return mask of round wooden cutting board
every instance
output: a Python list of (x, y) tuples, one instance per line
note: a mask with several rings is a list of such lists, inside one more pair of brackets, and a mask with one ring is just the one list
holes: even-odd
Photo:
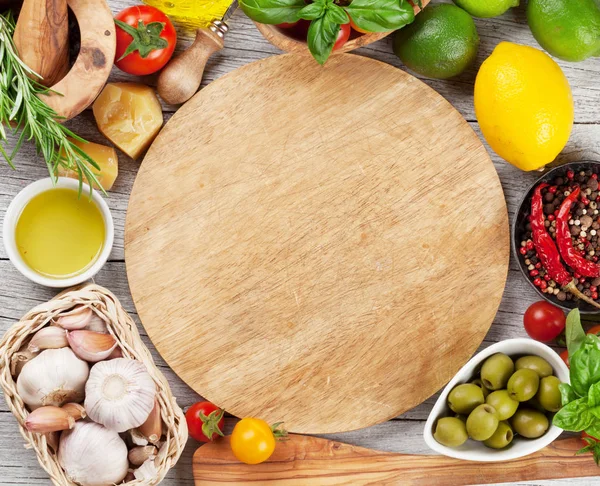
[(362, 428), (390, 419), (422, 402), (444, 385), (476, 350), (491, 324), (500, 302), (508, 270), (509, 238), (507, 212), (500, 182), (485, 148), (458, 112), (442, 97), (415, 78), (391, 66), (356, 55), (335, 56), (322, 68), (308, 56), (282, 55), (252, 63), (225, 76), (205, 88), (173, 116), (146, 155), (133, 189), (126, 221), (126, 262), (131, 291), (143, 324), (155, 346), (173, 370), (201, 395), (237, 416), (258, 416), (270, 422), (284, 421), (289, 431), (304, 433), (332, 433)]

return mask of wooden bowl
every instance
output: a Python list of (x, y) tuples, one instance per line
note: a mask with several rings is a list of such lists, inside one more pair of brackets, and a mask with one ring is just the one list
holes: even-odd
[[(272, 44), (285, 52), (304, 53), (308, 53), (307, 42), (291, 36), (283, 30), (273, 25), (262, 24), (255, 22), (258, 29), (265, 38)], [(349, 41), (340, 49), (335, 51), (333, 54), (349, 52), (373, 43), (390, 35), (393, 31), (388, 32), (352, 35)], [(431, 0), (422, 0), (423, 9)], [(418, 7), (414, 6), (415, 15), (422, 10)]]

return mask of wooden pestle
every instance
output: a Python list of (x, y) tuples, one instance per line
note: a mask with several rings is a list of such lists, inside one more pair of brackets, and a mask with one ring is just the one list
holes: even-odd
[(69, 69), (68, 18), (67, 0), (24, 0), (22, 8), (18, 19), (14, 35), (14, 39), (20, 58), (33, 70), (43, 78), (41, 83), (49, 87), (54, 85), (64, 77)]

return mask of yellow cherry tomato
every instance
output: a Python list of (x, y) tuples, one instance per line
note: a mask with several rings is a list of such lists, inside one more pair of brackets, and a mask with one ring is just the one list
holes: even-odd
[(276, 443), (275, 437), (268, 423), (263, 420), (255, 418), (244, 418), (236, 424), (231, 436), (231, 448), (236, 458), (242, 462), (249, 464), (258, 464), (268, 460), (274, 451)]

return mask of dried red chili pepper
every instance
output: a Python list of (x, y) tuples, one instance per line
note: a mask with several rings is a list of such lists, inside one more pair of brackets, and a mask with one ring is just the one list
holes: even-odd
[(532, 232), (532, 239), (539, 258), (543, 266), (553, 280), (561, 286), (563, 290), (571, 293), (575, 296), (595, 307), (600, 308), (600, 304), (589, 298), (579, 291), (576, 286), (575, 281), (565, 268), (561, 261), (559, 252), (555, 244), (547, 230), (544, 223), (543, 202), (541, 193), (543, 189), (549, 186), (549, 184), (543, 183), (536, 187), (532, 198), (531, 207), (531, 216), (530, 221)]
[(595, 278), (600, 276), (600, 266), (585, 258), (574, 248), (568, 224), (570, 217), (570, 210), (572, 205), (577, 199), (581, 189), (577, 187), (563, 200), (556, 219), (556, 240), (560, 254), (567, 265), (582, 276)]

